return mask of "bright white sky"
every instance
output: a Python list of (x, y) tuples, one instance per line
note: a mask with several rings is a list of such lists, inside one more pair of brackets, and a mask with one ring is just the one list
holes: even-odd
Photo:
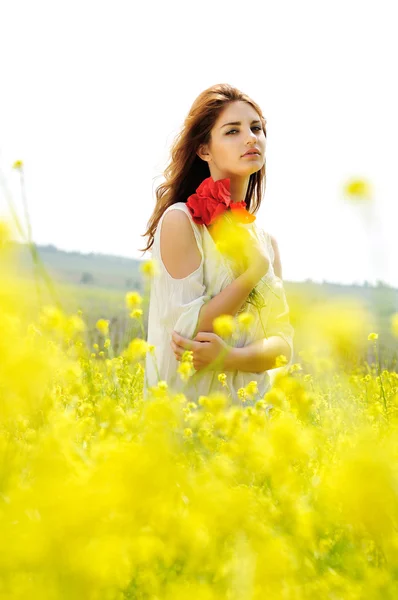
[[(398, 288), (397, 178), (398, 100), (396, 77), (397, 38), (394, 0), (374, 2), (343, 0), (324, 2), (303, 0), (238, 2), (203, 0), (198, 3), (71, 0), (23, 2), (15, 0), (0, 4), (0, 165), (15, 199), (19, 213), (23, 217), (18, 173), (10, 167), (16, 159), (23, 160), (34, 242), (55, 245), (60, 249), (107, 253), (139, 258), (146, 239), (142, 237), (155, 205), (155, 188), (163, 179), (169, 147), (197, 95), (212, 84), (226, 82), (238, 87), (259, 103), (267, 120), (267, 187), (257, 222), (278, 239), (285, 281), (313, 280), (345, 283), (381, 280)], [(365, 177), (374, 187), (374, 205), (367, 213), (345, 202), (341, 188), (349, 177)], [(6, 201), (0, 191), (0, 213), (6, 213)]]

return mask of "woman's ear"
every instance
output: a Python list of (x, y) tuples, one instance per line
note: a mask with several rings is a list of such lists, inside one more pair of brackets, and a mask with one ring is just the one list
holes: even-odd
[(210, 153), (209, 155), (207, 144), (203, 144), (201, 145), (200, 145), (196, 153), (203, 161), (208, 162), (210, 161)]

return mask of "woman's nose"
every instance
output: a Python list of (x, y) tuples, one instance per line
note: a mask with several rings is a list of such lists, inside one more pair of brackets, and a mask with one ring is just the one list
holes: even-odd
[(252, 141), (250, 140), (256, 140), (257, 138), (256, 134), (252, 131), (251, 130), (248, 138), (248, 140)]

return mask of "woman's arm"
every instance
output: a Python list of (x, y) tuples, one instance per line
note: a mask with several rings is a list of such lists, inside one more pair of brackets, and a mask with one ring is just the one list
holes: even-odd
[[(224, 362), (224, 370), (252, 372), (258, 373), (274, 369), (280, 367), (276, 363), (276, 358), (281, 355), (285, 356), (290, 363), (292, 357), (292, 349), (283, 336), (275, 332), (268, 337), (253, 342), (243, 347), (231, 347), (231, 348)], [(274, 260), (273, 264), (275, 275), (282, 280), (282, 267), (279, 249), (275, 237), (271, 235), (271, 242), (274, 253)], [(282, 333), (285, 327), (291, 329), (292, 326), (281, 323), (280, 327)], [(203, 305), (202, 311), (207, 306)]]
[(197, 327), (197, 331), (213, 332), (213, 322), (216, 317), (227, 314), (233, 316), (235, 316), (239, 310), (244, 304), (252, 290), (264, 274), (264, 272), (260, 272), (257, 268), (250, 267), (220, 292), (203, 305), (200, 311)]
[(291, 349), (285, 340), (281, 336), (273, 335), (268, 338), (264, 338), (253, 342), (243, 347), (231, 347), (224, 361), (224, 371), (239, 371), (259, 373), (277, 368), (281, 365), (276, 365), (276, 358), (283, 354), (290, 362), (291, 354)]
[[(285, 329), (289, 332), (293, 329), (290, 324), (288, 317), (280, 318), (288, 313), (283, 312), (279, 315), (281, 323), (276, 326), (281, 328), (281, 336), (276, 332), (265, 338), (253, 342), (244, 347), (237, 348), (233, 346), (225, 359), (224, 366), (225, 370), (239, 370), (249, 372), (261, 372), (280, 367), (276, 363), (276, 358), (281, 355), (285, 356), (290, 363), (292, 357), (292, 348), (282, 336)], [(282, 267), (279, 249), (275, 237), (271, 235), (271, 242), (274, 253), (274, 260), (273, 264), (275, 275), (282, 280)], [(284, 303), (283, 308), (288, 306)]]

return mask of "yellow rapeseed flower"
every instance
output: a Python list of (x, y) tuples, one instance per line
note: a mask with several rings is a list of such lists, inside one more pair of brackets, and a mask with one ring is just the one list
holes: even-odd
[(181, 360), (184, 361), (193, 363), (193, 351), (191, 350), (185, 350), (182, 355)]
[(276, 357), (276, 363), (275, 363), (277, 368), (281, 367), (287, 364), (288, 361), (286, 356), (282, 354)]
[(84, 332), (86, 329), (86, 325), (79, 315), (73, 315), (69, 317), (69, 318), (66, 325), (66, 329), (67, 333), (71, 338), (75, 335), (73, 334)]
[(103, 345), (105, 349), (109, 347), (111, 345), (111, 341), (110, 338), (106, 338), (104, 342), (104, 345)]
[(377, 340), (378, 338), (378, 334), (376, 333), (370, 333), (368, 336), (368, 340)]
[(248, 331), (251, 325), (253, 324), (254, 320), (254, 316), (253, 314), (246, 311), (241, 313), (237, 316), (237, 321), (244, 331)]
[(247, 267), (247, 262), (246, 255), (251, 252), (251, 235), (249, 231), (238, 222), (232, 213), (228, 210), (228, 214), (221, 215), (212, 225), (213, 229), (212, 234), (217, 248), (233, 266), (233, 270), (237, 272), (243, 272)]
[(366, 201), (371, 200), (372, 194), (371, 186), (366, 180), (360, 179), (354, 179), (349, 181), (348, 181), (344, 187), (344, 191), (348, 197), (352, 200), (357, 201)]
[(19, 160), (18, 160), (14, 162), (13, 167), (15, 169), (19, 169), (19, 170), (23, 168), (23, 161)]
[(39, 321), (42, 326), (47, 329), (62, 330), (65, 324), (65, 316), (63, 312), (55, 306), (50, 305), (46, 305), (42, 307), (41, 312), (39, 317)]
[(97, 330), (105, 336), (108, 335), (109, 331), (109, 320), (103, 319), (99, 319), (96, 324), (96, 326)]
[(141, 309), (135, 309), (131, 311), (130, 316), (132, 318), (136, 318), (136, 319), (140, 318), (143, 314), (143, 310)]
[(258, 393), (258, 382), (255, 380), (253, 380), (248, 383), (245, 389), (248, 396), (252, 397), (253, 396), (257, 393)]
[(137, 292), (136, 291), (132, 291), (127, 293), (126, 293), (125, 297), (126, 307), (130, 309), (134, 309), (142, 304), (142, 299), (141, 295)]
[(233, 334), (235, 330), (235, 321), (233, 315), (223, 315), (216, 317), (213, 321), (213, 326), (214, 332), (222, 338), (227, 337)]
[(195, 371), (191, 362), (184, 360), (182, 361), (181, 361), (177, 369), (177, 371), (179, 374), (182, 381), (186, 381), (192, 376)]
[(151, 278), (158, 274), (159, 272), (159, 268), (155, 259), (152, 259), (140, 265), (140, 272), (142, 272), (146, 277)]
[(237, 392), (238, 396), (241, 400), (242, 402), (246, 402), (247, 398), (247, 393), (245, 389), (245, 388), (241, 387), (243, 388), (239, 388)]
[(218, 381), (224, 386), (226, 386), (226, 379), (227, 377), (225, 373), (220, 373), (218, 376)]
[(134, 362), (143, 358), (148, 350), (148, 345), (146, 341), (140, 338), (136, 338), (131, 341), (127, 349), (125, 350), (124, 355), (128, 360)]

